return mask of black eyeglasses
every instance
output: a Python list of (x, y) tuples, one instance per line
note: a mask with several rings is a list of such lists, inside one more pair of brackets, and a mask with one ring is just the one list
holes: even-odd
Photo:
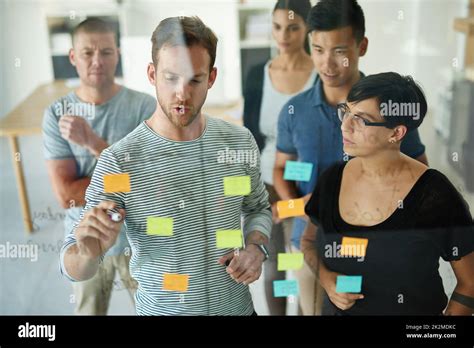
[(390, 124), (387, 122), (372, 122), (358, 115), (352, 114), (349, 109), (348, 105), (345, 103), (341, 103), (337, 105), (337, 109), (338, 117), (342, 123), (349, 116), (354, 120), (355, 128), (362, 129), (366, 126), (380, 126), (384, 127), (391, 128)]

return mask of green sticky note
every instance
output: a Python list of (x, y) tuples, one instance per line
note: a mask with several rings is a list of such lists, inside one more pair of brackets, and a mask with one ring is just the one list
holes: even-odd
[(173, 218), (163, 217), (147, 217), (147, 228), (146, 233), (149, 235), (168, 236), (172, 236), (173, 234)]
[(243, 243), (242, 236), (242, 231), (240, 230), (218, 230), (216, 233), (216, 246), (218, 249), (225, 248), (238, 248), (242, 247)]
[(304, 256), (303, 253), (279, 253), (278, 256), (278, 271), (293, 270), (297, 270), (303, 267)]
[(251, 190), (251, 181), (250, 176), (233, 176), (229, 177), (223, 177), (224, 189), (224, 196), (245, 196), (250, 194)]

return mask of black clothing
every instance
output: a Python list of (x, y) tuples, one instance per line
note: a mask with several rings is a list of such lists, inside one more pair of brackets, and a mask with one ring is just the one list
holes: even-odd
[[(339, 210), (339, 197), (342, 175), (346, 162), (342, 162), (329, 167), (321, 176), (311, 198), (305, 208), (305, 212), (318, 227), (316, 242), (319, 256), (329, 270), (346, 275), (362, 275), (362, 293), (365, 298), (357, 301), (349, 310), (343, 311), (335, 307), (340, 314), (359, 315), (440, 315), (448, 303), (438, 269), (440, 256), (447, 261), (457, 260), (474, 251), (474, 230), (473, 221), (467, 204), (459, 193), (444, 175), (437, 170), (429, 169), (420, 177), (403, 201), (403, 207), (397, 210), (383, 222), (371, 227), (350, 225), (341, 218)], [(343, 236), (368, 239), (365, 258), (338, 256), (333, 253), (334, 246), (341, 244)]]

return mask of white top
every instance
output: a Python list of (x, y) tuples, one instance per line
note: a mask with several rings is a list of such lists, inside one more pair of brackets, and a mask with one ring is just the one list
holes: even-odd
[(265, 137), (265, 146), (261, 153), (261, 168), (262, 178), (264, 182), (270, 185), (273, 185), (273, 170), (276, 153), (276, 145), (278, 118), (282, 107), (294, 96), (312, 87), (317, 76), (316, 70), (313, 70), (304, 87), (294, 94), (285, 94), (276, 90), (272, 84), (269, 72), (270, 60), (264, 65), (264, 78), (262, 100), (260, 112), (260, 118), (259, 125), (260, 131)]

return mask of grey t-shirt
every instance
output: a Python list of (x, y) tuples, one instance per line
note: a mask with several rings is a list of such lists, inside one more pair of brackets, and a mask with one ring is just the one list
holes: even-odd
[[(58, 124), (60, 117), (67, 114), (73, 114), (86, 120), (97, 135), (111, 145), (124, 137), (137, 127), (141, 122), (149, 118), (153, 113), (156, 107), (156, 99), (149, 95), (122, 86), (119, 92), (106, 103), (99, 105), (88, 104), (80, 100), (74, 91), (52, 103), (45, 111), (43, 121), (43, 143), (45, 159), (66, 159), (75, 158), (78, 178), (91, 177), (98, 160), (86, 149), (61, 137)], [(72, 207), (67, 209), (64, 223), (66, 236), (71, 232), (75, 221), (79, 219), (82, 207)], [(122, 229), (115, 246), (108, 251), (107, 256), (122, 254), (124, 248), (128, 247), (126, 235)]]

